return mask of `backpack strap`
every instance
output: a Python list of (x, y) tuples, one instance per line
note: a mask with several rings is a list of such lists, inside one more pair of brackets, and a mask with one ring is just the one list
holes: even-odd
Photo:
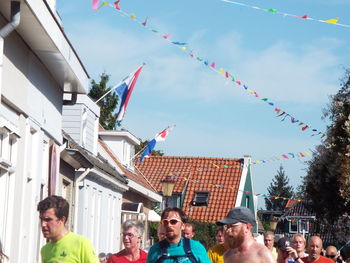
[(183, 245), (186, 255), (192, 263), (197, 263), (197, 261), (193, 254), (192, 250), (191, 249), (190, 239), (184, 237), (183, 240)]
[(159, 242), (160, 244), (160, 248), (161, 252), (159, 256), (158, 257), (157, 261), (154, 263), (158, 263), (163, 261), (163, 259), (165, 259), (169, 257), (169, 255), (167, 251), (167, 249), (169, 246), (169, 244), (165, 238), (164, 240), (163, 240)]
[(167, 250), (169, 246), (169, 244), (166, 239), (160, 242), (160, 248), (161, 252), (158, 257), (158, 258), (155, 263), (159, 263), (166, 259), (172, 259), (175, 261), (173, 262), (178, 262), (178, 258), (181, 257), (187, 257), (191, 262), (192, 263), (197, 263), (197, 261), (192, 252), (190, 243), (190, 239), (186, 238), (183, 238), (183, 246), (185, 253), (185, 255), (182, 255), (170, 256)]

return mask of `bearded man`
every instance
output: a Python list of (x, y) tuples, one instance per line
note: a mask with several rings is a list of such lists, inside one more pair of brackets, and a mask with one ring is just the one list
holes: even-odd
[(270, 251), (263, 245), (258, 243), (254, 240), (252, 232), (253, 228), (256, 224), (255, 216), (253, 214), (248, 208), (242, 207), (236, 207), (231, 210), (227, 215), (225, 219), (218, 221), (217, 224), (223, 226), (224, 230), (224, 238), (225, 242), (230, 249), (224, 255), (224, 262), (227, 263), (277, 263)]

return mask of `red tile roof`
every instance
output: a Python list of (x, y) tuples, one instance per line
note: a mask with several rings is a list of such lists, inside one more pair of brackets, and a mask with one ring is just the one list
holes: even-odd
[(298, 201), (298, 200), (297, 200), (292, 199), (288, 200), (285, 207), (288, 208), (290, 208), (294, 206)]
[[(191, 219), (206, 222), (214, 222), (225, 217), (228, 211), (235, 206), (240, 181), (242, 175), (243, 159), (216, 158), (194, 157), (153, 156), (144, 159), (141, 165), (136, 162), (138, 168), (156, 188), (159, 192), (162, 191), (160, 181), (166, 178), (167, 176), (172, 175), (176, 182), (174, 190), (175, 193), (183, 193), (187, 181), (189, 182), (182, 208)], [(192, 206), (192, 202), (195, 195), (195, 191), (210, 191), (208, 206)]]
[(107, 153), (113, 160), (118, 167), (123, 171), (126, 177), (143, 186), (152, 191), (155, 191), (155, 187), (148, 181), (147, 180), (143, 175), (138, 172), (137, 171), (133, 172), (124, 167), (116, 157), (103, 140), (99, 139), (98, 141), (103, 148)]

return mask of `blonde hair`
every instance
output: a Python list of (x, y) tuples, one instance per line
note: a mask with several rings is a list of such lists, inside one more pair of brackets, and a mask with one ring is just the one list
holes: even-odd
[(292, 238), (292, 243), (294, 243), (296, 238), (296, 237), (300, 237), (303, 241), (305, 246), (306, 246), (306, 240), (304, 236), (302, 234), (298, 233), (296, 234), (294, 234)]

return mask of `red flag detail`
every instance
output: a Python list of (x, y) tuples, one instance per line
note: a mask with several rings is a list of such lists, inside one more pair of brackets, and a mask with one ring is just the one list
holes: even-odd
[(230, 77), (229, 76), (228, 72), (226, 72), (225, 75), (226, 78)]
[(240, 81), (236, 81), (236, 84), (241, 85), (241, 82)]
[(93, 10), (97, 10), (98, 8), (98, 0), (93, 0), (92, 2), (92, 6)]
[(214, 61), (211, 65), (212, 68), (215, 68), (215, 63)]
[(284, 155), (281, 156), (285, 158), (285, 159), (289, 159), (288, 156)]
[(141, 25), (146, 26), (147, 22), (147, 17), (144, 22), (141, 23), (143, 24)]
[(120, 10), (119, 4), (120, 0), (118, 0), (114, 2), (114, 5), (117, 10)]
[(310, 127), (308, 125), (304, 125), (306, 126), (302, 127), (302, 131), (304, 131), (308, 128)]
[(167, 34), (163, 36), (164, 39), (168, 39), (168, 37), (172, 34)]

